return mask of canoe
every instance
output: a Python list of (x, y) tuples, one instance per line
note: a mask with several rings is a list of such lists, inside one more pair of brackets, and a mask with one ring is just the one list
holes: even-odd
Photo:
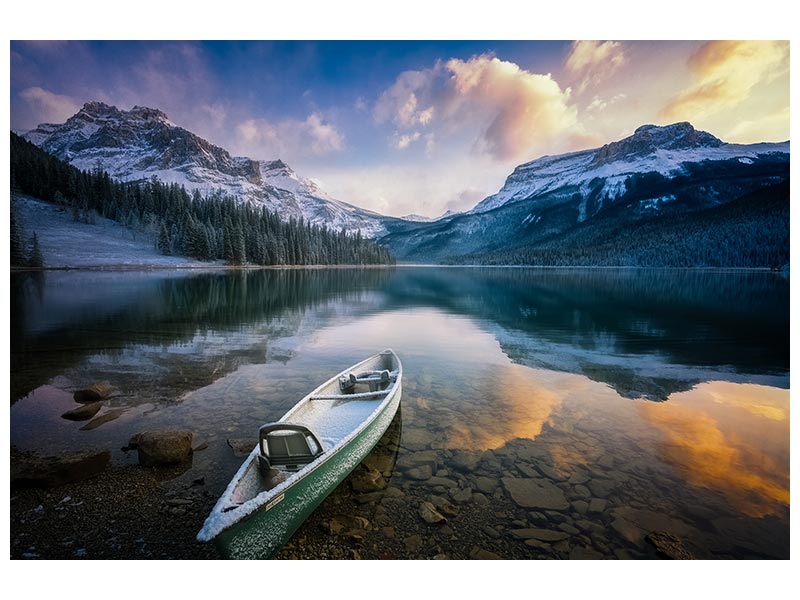
[(259, 431), (259, 442), (245, 460), (217, 502), (197, 536), (200, 542), (214, 541), (221, 554), (227, 558), (258, 559), (274, 556), (325, 497), (329, 495), (368, 454), (381, 438), (396, 414), (402, 395), (402, 364), (393, 350), (385, 350), (337, 374), (302, 399), (277, 422), (264, 424)]

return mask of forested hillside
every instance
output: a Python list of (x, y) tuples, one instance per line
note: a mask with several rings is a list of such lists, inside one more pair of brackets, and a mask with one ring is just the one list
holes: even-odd
[[(157, 181), (120, 183), (101, 171), (89, 173), (78, 169), (50, 155), (11, 132), (11, 188), (69, 209), (75, 221), (87, 221), (97, 214), (149, 235), (161, 254), (186, 256), (202, 260), (222, 260), (235, 265), (391, 264), (394, 260), (385, 248), (357, 233), (353, 235), (307, 223), (303, 219), (283, 221), (278, 214), (265, 208), (242, 203), (222, 194), (203, 196), (197, 191), (190, 194), (182, 187)], [(21, 227), (11, 205), (11, 249), (12, 265), (32, 264), (34, 250), (26, 250), (33, 240), (19, 234)]]
[(780, 267), (789, 262), (789, 180), (759, 189), (721, 206), (690, 213), (656, 217), (633, 223), (612, 212), (605, 218), (585, 223), (564, 234), (556, 235), (535, 244), (521, 245), (505, 250), (459, 257), (450, 262), (499, 265), (594, 266), (695, 267)]

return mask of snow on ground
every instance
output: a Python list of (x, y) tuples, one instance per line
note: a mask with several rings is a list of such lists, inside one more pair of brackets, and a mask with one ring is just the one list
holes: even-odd
[(36, 232), (46, 267), (107, 268), (119, 267), (130, 268), (151, 268), (208, 267), (216, 264), (180, 257), (161, 255), (154, 247), (153, 241), (143, 234), (136, 232), (113, 221), (97, 216), (94, 224), (75, 222), (70, 211), (25, 195), (14, 194), (12, 199), (16, 208), (27, 244)]

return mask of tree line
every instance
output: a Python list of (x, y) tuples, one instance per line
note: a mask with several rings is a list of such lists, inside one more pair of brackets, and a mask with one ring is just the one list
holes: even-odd
[[(223, 260), (232, 265), (271, 265), (394, 264), (394, 259), (386, 248), (361, 235), (312, 224), (303, 218), (284, 220), (264, 206), (250, 205), (218, 191), (202, 196), (197, 190), (191, 193), (178, 184), (165, 184), (154, 178), (148, 181), (132, 182), (114, 181), (105, 170), (81, 171), (11, 132), (11, 189), (64, 207), (71, 211), (74, 220), (90, 222), (96, 214), (148, 235), (161, 254), (186, 256), (205, 261)], [(12, 206), (12, 265), (32, 265), (32, 250), (28, 252), (19, 221)]]
[(752, 268), (757, 267), (779, 268), (789, 262), (789, 179), (766, 186), (720, 206), (683, 214), (658, 217), (636, 223), (611, 219), (594, 219), (570, 231), (525, 245), (454, 258), (451, 262), (496, 265), (686, 267)]

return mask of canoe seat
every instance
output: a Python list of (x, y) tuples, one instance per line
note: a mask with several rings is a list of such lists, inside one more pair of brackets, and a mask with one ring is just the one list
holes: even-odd
[(305, 426), (291, 423), (279, 422), (264, 424), (259, 430), (259, 465), (262, 473), (267, 474), (271, 468), (287, 471), (297, 471), (311, 462), (323, 452), (323, 447), (316, 435)]
[(350, 374), (339, 377), (339, 387), (342, 392), (347, 393), (354, 391), (355, 387), (358, 382), (356, 376), (351, 373)]

